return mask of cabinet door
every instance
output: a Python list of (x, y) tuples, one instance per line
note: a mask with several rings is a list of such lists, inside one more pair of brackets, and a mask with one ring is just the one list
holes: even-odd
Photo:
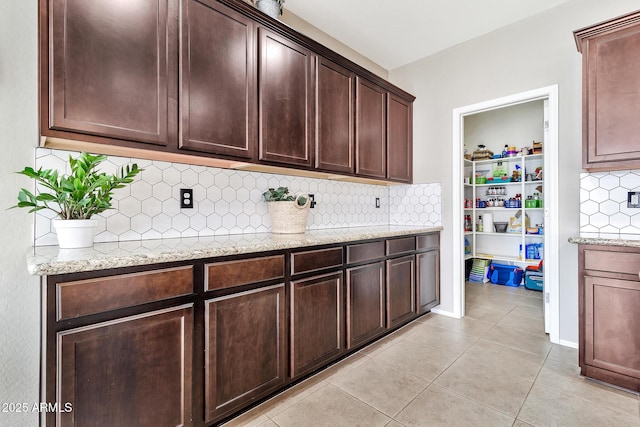
[(584, 79), (583, 84), (584, 97), (583, 116), (584, 125), (583, 130), (584, 145), (583, 162), (584, 169), (597, 168), (632, 169), (640, 167), (640, 105), (638, 98), (640, 91), (640, 57), (637, 53), (640, 49), (640, 26), (636, 20), (636, 25), (595, 37), (588, 41), (588, 48), (583, 54)]
[(415, 255), (408, 256), (387, 260), (387, 277), (386, 290), (387, 328), (392, 328), (415, 317), (416, 313), (415, 294)]
[(386, 90), (357, 76), (356, 81), (356, 174), (371, 177), (385, 179), (386, 173)]
[(308, 50), (291, 41), (260, 28), (259, 117), (259, 134), (260, 160), (303, 166), (313, 167), (314, 116), (314, 55)]
[(182, 14), (181, 98), (180, 102), (182, 126), (180, 141), (181, 148), (252, 159), (255, 149), (255, 126), (257, 114), (255, 87), (255, 34), (254, 23), (247, 17), (238, 13), (214, 0), (182, 0)]
[(291, 301), (291, 374), (293, 378), (297, 377), (327, 363), (341, 354), (344, 348), (343, 323), (342, 272), (310, 278), (292, 282), (290, 295)]
[[(58, 358), (56, 399), (61, 406), (68, 402), (72, 405), (72, 411), (56, 413), (55, 426), (161, 426), (192, 425), (192, 414), (191, 393), (193, 308), (189, 305), (125, 318), (57, 333)], [(55, 425), (50, 419), (48, 424)]]
[(433, 307), (439, 304), (439, 296), (440, 292), (439, 279), (439, 250), (434, 250), (422, 253), (416, 255), (417, 298), (418, 304), (418, 315), (428, 311)]
[(349, 349), (371, 340), (385, 331), (385, 297), (384, 262), (380, 262), (359, 267), (347, 269), (347, 345)]
[(177, 61), (176, 12), (176, 0), (154, 0), (125, 2), (60, 0), (48, 2), (50, 6), (49, 107), (49, 128), (163, 145), (176, 138)]
[(393, 94), (389, 93), (387, 99), (387, 178), (391, 180), (408, 183), (412, 182), (412, 116), (412, 102), (407, 101)]
[(316, 167), (325, 170), (354, 174), (354, 158), (355, 154), (354, 143), (354, 110), (355, 74), (324, 58), (319, 58), (317, 69), (317, 108)]
[(640, 390), (640, 331), (640, 282), (590, 276), (584, 276), (584, 363), (635, 379), (635, 387), (629, 383), (618, 384), (631, 389)]
[(286, 353), (287, 335), (285, 308), (285, 290), (282, 284), (205, 301), (205, 418), (207, 422), (219, 419), (243, 407), (249, 402), (273, 392), (283, 385), (286, 379), (287, 357)]

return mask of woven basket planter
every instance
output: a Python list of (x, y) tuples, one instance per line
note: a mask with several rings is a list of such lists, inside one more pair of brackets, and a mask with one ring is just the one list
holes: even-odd
[(305, 233), (306, 231), (309, 210), (310, 200), (307, 195), (301, 195), (297, 198), (306, 197), (306, 203), (300, 207), (297, 201), (281, 201), (267, 202), (268, 207), (271, 219), (272, 229), (272, 233), (281, 234), (288, 234)]

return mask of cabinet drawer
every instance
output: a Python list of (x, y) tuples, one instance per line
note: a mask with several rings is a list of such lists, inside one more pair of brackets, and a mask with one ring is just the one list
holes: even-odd
[(356, 244), (347, 246), (347, 264), (378, 259), (384, 257), (385, 253), (385, 244), (383, 240), (368, 243)]
[(284, 255), (273, 256), (215, 263), (205, 265), (205, 290), (212, 290), (232, 287), (284, 277)]
[(436, 233), (432, 234), (425, 235), (417, 236), (417, 250), (436, 249), (439, 247), (439, 235)]
[(612, 251), (585, 249), (584, 254), (584, 265), (585, 269), (590, 270), (616, 273), (629, 274), (637, 277), (640, 272), (640, 253)]
[(390, 239), (386, 241), (386, 251), (387, 255), (393, 255), (405, 253), (414, 251), (416, 247), (415, 237), (406, 237), (402, 238)]
[(343, 254), (342, 247), (332, 248), (294, 253), (291, 256), (291, 274), (296, 274), (314, 271), (332, 267), (338, 267), (342, 266), (343, 260)]
[(56, 304), (57, 320), (61, 320), (118, 309), (189, 294), (193, 292), (193, 266), (188, 266), (172, 268), (75, 281), (56, 283)]

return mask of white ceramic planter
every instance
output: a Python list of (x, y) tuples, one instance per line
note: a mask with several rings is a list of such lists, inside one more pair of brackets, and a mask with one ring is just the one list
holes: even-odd
[(93, 244), (95, 232), (98, 224), (98, 221), (94, 219), (80, 220), (70, 220), (54, 219), (52, 222), (56, 231), (59, 247), (63, 249), (69, 249), (91, 247)]
[(275, 19), (278, 19), (280, 14), (280, 5), (274, 0), (258, 0), (256, 3), (257, 8), (269, 16)]

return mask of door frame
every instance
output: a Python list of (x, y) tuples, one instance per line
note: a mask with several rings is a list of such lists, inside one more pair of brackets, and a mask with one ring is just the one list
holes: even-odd
[(548, 100), (548, 109), (545, 126), (544, 155), (544, 202), (545, 233), (544, 256), (545, 261), (544, 274), (544, 292), (545, 332), (549, 333), (551, 343), (559, 343), (559, 269), (558, 190), (557, 186), (559, 173), (558, 166), (558, 86), (557, 84), (453, 109), (453, 193), (451, 210), (453, 214), (453, 303), (453, 316), (460, 318), (465, 316), (465, 290), (463, 229), (462, 225), (464, 212), (463, 170), (464, 120), (465, 116), (537, 100)]

